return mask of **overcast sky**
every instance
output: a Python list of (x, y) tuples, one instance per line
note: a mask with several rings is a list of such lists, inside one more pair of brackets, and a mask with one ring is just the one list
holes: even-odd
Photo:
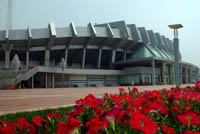
[[(200, 67), (200, 33), (199, 35), (200, 27), (199, 28), (200, 20), (200, 0), (13, 0), (13, 29), (27, 28), (29, 24), (33, 28), (42, 28), (47, 27), (49, 22), (54, 22), (57, 27), (69, 26), (69, 23), (73, 21), (75, 25), (82, 26), (86, 26), (89, 22), (96, 23), (103, 23), (122, 20), (126, 21), (127, 24), (134, 23), (138, 27), (142, 27), (144, 26), (147, 30), (151, 29), (155, 32), (159, 32), (161, 34), (173, 40), (173, 31), (168, 28), (169, 23), (170, 24), (180, 23), (185, 27), (179, 31), (180, 49), (182, 56), (182, 60), (196, 65)], [(0, 29), (5, 29), (6, 21), (7, 4), (8, 0), (0, 0)]]

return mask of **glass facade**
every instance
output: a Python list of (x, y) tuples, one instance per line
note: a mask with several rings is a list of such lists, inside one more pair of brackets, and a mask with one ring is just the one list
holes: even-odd
[(148, 57), (156, 57), (160, 58), (173, 60), (174, 58), (174, 56), (170, 53), (162, 49), (160, 49), (155, 46), (150, 45), (148, 44), (141, 48), (133, 54), (130, 58), (131, 59), (147, 58)]
[(145, 83), (152, 83), (152, 79), (151, 74), (142, 74), (142, 82)]
[(133, 74), (135, 75), (130, 75), (122, 76), (120, 79), (120, 83), (123, 84), (132, 84), (139, 83), (139, 74)]
[(143, 47), (141, 48), (131, 56), (131, 59), (136, 59), (149, 57), (153, 57), (154, 55), (145, 47)]
[(162, 55), (160, 55), (158, 51), (152, 46), (150, 45), (146, 45), (146, 47), (152, 51), (155, 56), (156, 57), (163, 58)]
[[(174, 56), (169, 52), (167, 50), (161, 49), (155, 46), (150, 45), (152, 44), (149, 44), (145, 45), (137, 51), (131, 56), (131, 59), (135, 59), (151, 57), (155, 57), (163, 59), (173, 60), (174, 58)], [(123, 76), (122, 75), (120, 82), (122, 83), (120, 84), (125, 84), (140, 83), (140, 79), (142, 83), (147, 83), (151, 84), (152, 82), (152, 74), (150, 73), (148, 74), (142, 73), (141, 76), (138, 74)], [(165, 69), (165, 75), (166, 83), (174, 82), (174, 69), (172, 65), (166, 64)], [(161, 76), (161, 71), (159, 74), (155, 74), (155, 82), (159, 84), (159, 82), (160, 84), (162, 79)]]

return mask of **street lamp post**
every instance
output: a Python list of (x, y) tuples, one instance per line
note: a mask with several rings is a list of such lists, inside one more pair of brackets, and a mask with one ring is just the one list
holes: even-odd
[(64, 58), (62, 58), (60, 64), (61, 69), (63, 74), (62, 73), (63, 86), (64, 88), (64, 71), (66, 67), (66, 63)]
[(175, 65), (175, 76), (176, 88), (180, 87), (179, 86), (179, 78), (180, 74), (179, 69), (179, 59), (180, 61), (179, 54), (179, 44), (178, 33), (178, 29), (184, 27), (180, 24), (175, 24), (173, 25), (169, 25), (168, 27), (174, 30), (174, 37), (173, 41), (174, 49)]
[(19, 59), (18, 55), (15, 55), (11, 63), (12, 63), (12, 66), (15, 72), (15, 84), (17, 88), (17, 76), (21, 63)]

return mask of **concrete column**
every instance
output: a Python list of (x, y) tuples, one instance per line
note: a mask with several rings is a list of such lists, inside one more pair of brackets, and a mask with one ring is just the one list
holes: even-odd
[(139, 82), (140, 84), (143, 83), (142, 78), (142, 73), (140, 73), (139, 76)]
[(166, 63), (164, 61), (162, 64), (162, 80), (165, 85), (166, 83), (166, 73), (165, 75), (166, 69)]
[(110, 64), (110, 68), (112, 68), (112, 63), (116, 62), (115, 61), (116, 55), (116, 50), (113, 50), (112, 53)]
[(188, 71), (190, 72), (188, 72), (189, 78), (189, 82), (191, 85), (192, 81), (192, 75), (191, 77), (192, 71), (190, 66)]
[(127, 51), (125, 49), (123, 57), (123, 61), (126, 61)]
[(52, 60), (53, 67), (57, 66), (55, 64), (55, 59)]
[(67, 62), (68, 58), (68, 49), (66, 47), (65, 52), (65, 58), (66, 68), (68, 64), (67, 65), (68, 61)]
[(5, 53), (5, 68), (8, 69), (10, 68), (10, 51), (6, 50)]
[(48, 88), (48, 75), (49, 74), (45, 73), (45, 87)]
[(101, 65), (101, 61), (102, 49), (99, 49), (98, 61), (97, 68), (100, 69)]
[(27, 51), (26, 54), (26, 70), (30, 69), (29, 68), (29, 51)]
[(86, 68), (85, 67), (85, 60), (86, 52), (86, 48), (84, 48), (83, 51), (82, 64), (82, 69)]
[(50, 50), (45, 50), (45, 67), (49, 67), (50, 57)]
[(70, 80), (70, 73), (68, 76), (68, 85), (70, 89), (70, 83), (71, 85)]
[(187, 85), (188, 83), (188, 67), (185, 67), (185, 81)]
[(89, 76), (87, 74), (87, 87), (89, 87)]
[(52, 88), (55, 88), (55, 83), (54, 85), (55, 80), (54, 73), (52, 75)]
[(152, 64), (151, 62), (152, 66), (152, 85), (156, 85), (155, 80), (155, 60), (152, 60)]
[(169, 82), (172, 82), (171, 73), (171, 64), (168, 64), (168, 68), (169, 78)]
[(112, 52), (112, 63), (115, 62), (116, 55), (116, 51), (114, 49)]
[(106, 85), (106, 76), (104, 74), (104, 85)]
[(33, 89), (34, 87), (34, 76), (32, 76), (31, 79), (32, 83), (31, 81), (32, 85), (31, 83)]

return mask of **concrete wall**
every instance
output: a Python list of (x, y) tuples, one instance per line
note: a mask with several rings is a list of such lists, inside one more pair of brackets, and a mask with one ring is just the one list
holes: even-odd
[(55, 87), (59, 88), (57, 87), (63, 87), (63, 86), (67, 87), (69, 83), (68, 80), (69, 82), (68, 77), (68, 75), (64, 75), (64, 76), (63, 78), (63, 74), (55, 74), (54, 77), (55, 81), (54, 85), (55, 83)]
[(99, 86), (103, 86), (105, 81), (104, 76), (102, 75), (90, 75), (89, 77), (88, 75), (89, 81), (89, 85), (94, 85), (92, 84)]
[(120, 83), (120, 76), (105, 76), (105, 84), (112, 85), (119, 85)]
[(85, 87), (83, 86), (86, 86), (88, 84), (87, 75), (70, 75), (70, 85), (72, 86), (76, 85)]
[[(129, 74), (127, 75), (134, 74), (142, 73), (145, 74), (151, 74), (152, 72), (152, 68), (150, 67), (132, 67), (130, 68), (125, 68), (124, 73), (125, 74)], [(160, 68), (155, 68), (155, 74), (160, 74)]]

